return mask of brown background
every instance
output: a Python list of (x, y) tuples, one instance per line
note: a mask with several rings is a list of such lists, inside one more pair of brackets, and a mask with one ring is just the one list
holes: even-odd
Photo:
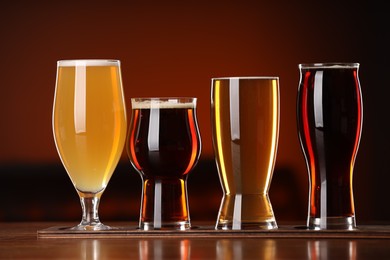
[[(51, 114), (55, 83), (56, 61), (62, 59), (95, 58), (121, 59), (123, 80), (128, 110), (131, 97), (162, 96), (198, 96), (198, 117), (203, 146), (201, 161), (214, 168), (210, 128), (210, 78), (224, 76), (280, 76), (281, 116), (279, 147), (274, 179), (288, 184), (282, 187), (290, 190), (289, 203), (296, 203), (297, 219), (305, 218), (307, 199), (307, 171), (297, 136), (295, 107), (296, 95), (299, 77), (298, 63), (336, 61), (361, 63), (360, 74), (364, 104), (363, 132), (355, 169), (354, 185), (357, 217), (364, 221), (379, 221), (390, 220), (390, 210), (387, 201), (390, 197), (387, 191), (389, 176), (388, 162), (389, 132), (387, 97), (390, 85), (388, 77), (389, 65), (388, 23), (382, 6), (356, 3), (356, 1), (231, 1), (168, 1), (141, 3), (126, 1), (15, 1), (0, 2), (0, 119), (0, 162), (1, 168), (0, 185), (8, 187), (2, 192), (0, 200), (19, 214), (24, 214), (23, 209), (16, 210), (15, 200), (26, 197), (60, 183), (47, 183), (42, 172), (49, 171), (48, 166), (61, 164), (54, 145), (51, 127)], [(217, 180), (215, 169), (209, 170), (205, 167), (197, 170), (203, 171), (199, 186), (209, 178)], [(74, 197), (67, 197), (79, 207), (76, 196), (66, 175), (61, 185), (67, 185)], [(125, 152), (121, 164), (124, 172), (131, 171)], [(7, 213), (8, 208), (1, 206), (2, 215), (12, 219), (12, 214)], [(26, 182), (26, 175), (33, 181), (26, 186), (20, 186), (18, 182)], [(218, 190), (217, 205), (221, 192), (219, 184), (209, 188)], [(47, 202), (42, 194), (42, 201), (33, 203), (36, 207)], [(281, 188), (272, 190), (276, 201)], [(132, 186), (140, 186), (138, 175)], [(34, 182), (32, 176), (41, 177), (40, 182)], [(289, 182), (284, 173), (295, 181)], [(65, 175), (65, 171), (51, 174)], [(274, 210), (282, 212), (281, 205)], [(26, 202), (18, 207), (27, 207)]]

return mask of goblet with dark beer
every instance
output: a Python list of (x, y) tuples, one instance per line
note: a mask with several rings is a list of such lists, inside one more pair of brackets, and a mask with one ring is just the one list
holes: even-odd
[(139, 227), (144, 230), (159, 229), (170, 229), (185, 230), (191, 227), (187, 193), (187, 181), (188, 175), (198, 161), (201, 150), (201, 142), (196, 115), (196, 98), (131, 98), (132, 114), (128, 135), (127, 152), (133, 166), (139, 173), (143, 181), (143, 187)]

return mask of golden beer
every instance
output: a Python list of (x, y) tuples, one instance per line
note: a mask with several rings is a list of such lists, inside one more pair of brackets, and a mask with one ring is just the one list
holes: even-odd
[(58, 65), (57, 82), (53, 112), (53, 131), (58, 152), (70, 178), (78, 191), (86, 193), (96, 193), (105, 189), (121, 156), (126, 137), (126, 130), (127, 126), (120, 70), (118, 65), (113, 62), (102, 62), (97, 60), (88, 62), (88, 66), (83, 65), (83, 61), (60, 61)]
[(277, 227), (268, 194), (276, 157), (279, 129), (279, 81), (277, 77), (248, 77), (244, 78), (217, 78), (212, 80), (212, 94), (211, 112), (213, 131), (213, 143), (220, 180), (224, 194), (216, 226), (217, 229), (239, 229), (262, 228), (271, 229)]

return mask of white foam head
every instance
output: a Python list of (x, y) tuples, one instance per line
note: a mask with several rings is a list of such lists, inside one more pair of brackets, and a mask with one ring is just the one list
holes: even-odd
[(135, 109), (144, 109), (157, 108), (161, 109), (178, 108), (195, 108), (196, 104), (196, 98), (168, 98), (164, 99), (158, 98), (132, 98), (131, 100), (132, 108)]
[(333, 63), (318, 63), (298, 64), (298, 67), (301, 69), (348, 69), (359, 68), (360, 64), (358, 63), (344, 63), (338, 62), (340, 63), (335, 62)]
[(61, 60), (57, 61), (57, 66), (65, 67), (84, 66), (119, 66), (121, 61), (117, 60), (95, 59), (83, 59), (81, 60)]

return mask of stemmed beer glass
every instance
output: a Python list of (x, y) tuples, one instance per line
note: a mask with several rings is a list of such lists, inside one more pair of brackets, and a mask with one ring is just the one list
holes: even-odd
[(114, 171), (121, 156), (126, 138), (127, 124), (124, 97), (119, 60), (62, 60), (57, 62), (57, 74), (52, 123), (54, 137), (57, 150), (64, 166), (80, 198), (82, 209), (82, 219), (79, 225), (75, 226), (71, 230), (106, 230), (112, 228), (100, 222), (98, 214), (99, 201)]

